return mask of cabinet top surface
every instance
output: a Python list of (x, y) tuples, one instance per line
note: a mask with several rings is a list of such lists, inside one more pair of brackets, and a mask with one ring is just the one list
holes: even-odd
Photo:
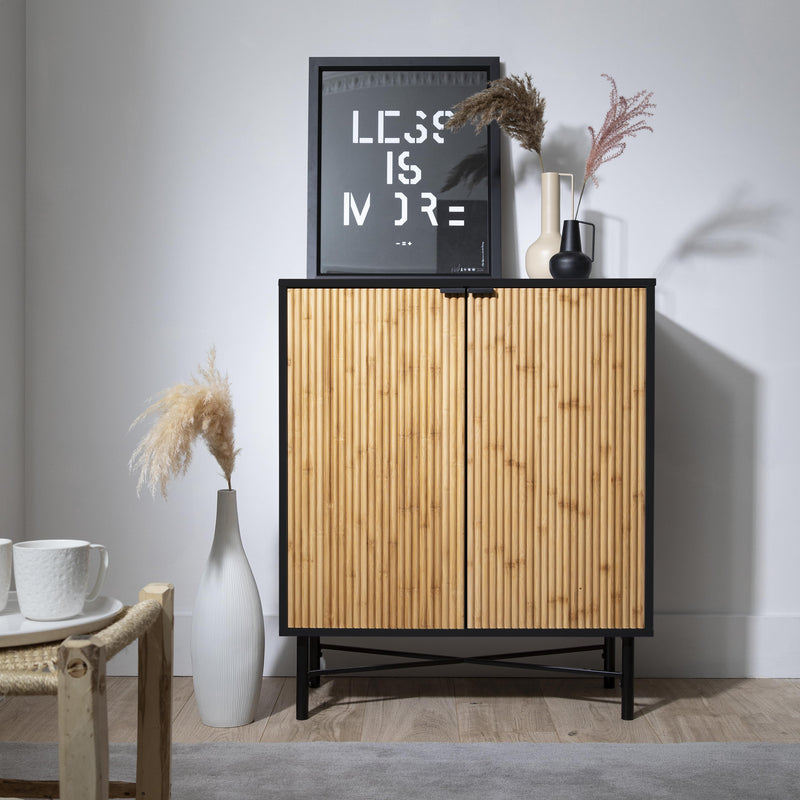
[(452, 277), (446, 276), (422, 276), (418, 277), (400, 276), (392, 277), (378, 276), (323, 277), (313, 279), (289, 278), (279, 279), (279, 287), (284, 288), (434, 288), (461, 287), (524, 288), (606, 288), (629, 287), (647, 288), (656, 286), (655, 278), (592, 278), (581, 280), (531, 279), (527, 278), (505, 279)]

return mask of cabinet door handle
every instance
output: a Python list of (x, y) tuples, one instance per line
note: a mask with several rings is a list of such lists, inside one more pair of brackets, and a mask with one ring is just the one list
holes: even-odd
[(467, 289), (468, 293), (474, 296), (483, 297), (493, 297), (495, 294), (495, 289), (492, 287), (471, 287)]
[(466, 287), (440, 287), (440, 292), (447, 297), (452, 297), (465, 296), (467, 291)]

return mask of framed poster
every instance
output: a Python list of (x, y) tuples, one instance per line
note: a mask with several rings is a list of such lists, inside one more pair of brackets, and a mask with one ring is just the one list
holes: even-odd
[(500, 276), (500, 183), (499, 132), (494, 122), (477, 135), (471, 125), (455, 132), (444, 127), (454, 105), (485, 87), (500, 74), (498, 57), (476, 58), (311, 58), (309, 101), (308, 277), (359, 275), (387, 276), (402, 275)]

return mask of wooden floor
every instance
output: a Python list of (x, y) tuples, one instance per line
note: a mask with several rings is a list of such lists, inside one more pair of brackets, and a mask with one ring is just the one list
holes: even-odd
[[(339, 741), (538, 742), (655, 742), (744, 741), (800, 742), (800, 680), (715, 680), (703, 679), (637, 680), (634, 721), (620, 720), (619, 690), (604, 690), (598, 679), (455, 678), (336, 678), (311, 691), (309, 721), (295, 721), (294, 696), (295, 687), (293, 678), (264, 678), (256, 721), (252, 725), (230, 729), (211, 728), (201, 725), (194, 700), (191, 679), (180, 677), (174, 683), (173, 741), (178, 742), (232, 741), (237, 742)], [(56, 701), (54, 697), (0, 697), (0, 741), (57, 741)], [(109, 740), (120, 742), (136, 741), (136, 678), (108, 678)]]

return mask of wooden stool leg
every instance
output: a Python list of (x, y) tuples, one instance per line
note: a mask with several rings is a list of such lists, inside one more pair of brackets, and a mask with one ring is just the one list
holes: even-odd
[(60, 796), (62, 800), (108, 800), (108, 737), (105, 648), (89, 636), (75, 636), (66, 640), (59, 649), (57, 662)]
[(173, 588), (171, 584), (156, 583), (145, 586), (140, 592), (138, 600), (156, 599), (162, 606), (162, 615), (139, 639), (138, 693), (137, 774), (136, 781), (137, 797), (141, 800), (169, 800), (171, 781), (173, 638)]

